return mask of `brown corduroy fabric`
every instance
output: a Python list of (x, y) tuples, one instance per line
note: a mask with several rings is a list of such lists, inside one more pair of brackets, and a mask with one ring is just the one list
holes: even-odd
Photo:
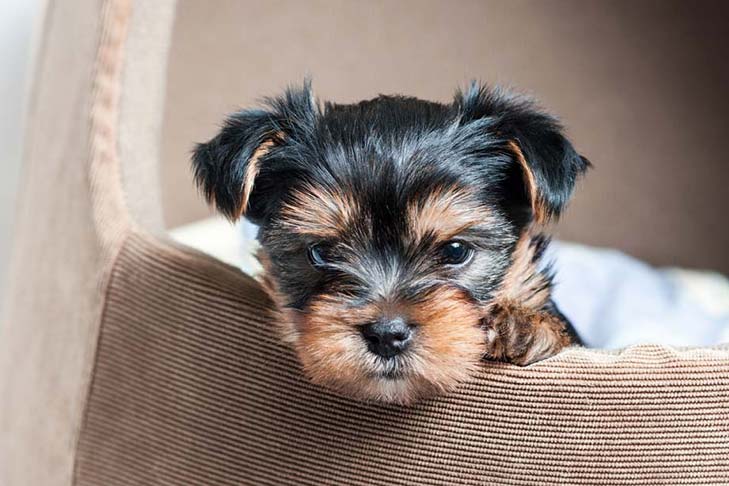
[[(124, 126), (133, 131), (139, 98), (124, 92), (135, 55), (164, 57), (164, 46), (144, 48), (138, 41), (161, 17), (135, 14), (131, 0), (107, 0), (96, 9), (101, 27), (87, 131), (78, 140), (90, 143), (89, 160), (80, 165), (89, 175), (82, 198), (88, 206), (85, 222), (96, 229), (76, 246), (79, 256), (95, 256), (88, 264), (89, 286), (75, 288), (97, 318), (95, 326), (85, 320), (77, 335), (57, 332), (73, 326), (64, 307), (55, 314), (16, 310), (5, 323), (5, 349), (14, 349), (15, 369), (7, 357), (2, 360), (2, 453), (24, 463), (0, 472), (2, 486), (69, 485), (68, 463), (74, 462), (73, 483), (80, 486), (290, 484), (729, 484), (729, 348), (677, 350), (658, 346), (640, 346), (614, 353), (574, 349), (526, 368), (490, 363), (455, 393), (408, 408), (358, 403), (306, 383), (292, 354), (277, 339), (266, 298), (254, 280), (213, 259), (154, 236), (137, 216), (146, 203), (135, 199), (132, 213), (126, 207), (124, 186), (156, 167), (155, 159), (124, 158)], [(78, 339), (73, 356), (82, 355), (76, 367), (42, 354), (69, 338)], [(34, 279), (36, 292), (45, 293), (66, 276), (50, 272)], [(70, 414), (66, 423), (53, 415), (52, 425), (36, 407), (51, 406)], [(29, 356), (23, 357), (18, 345), (40, 343)], [(43, 426), (27, 427), (35, 415)], [(26, 315), (19, 328), (12, 315)], [(38, 458), (33, 454), (33, 443), (43, 452)], [(63, 431), (59, 440), (50, 424)], [(10, 376), (34, 376), (35, 382)], [(159, 85), (159, 72), (148, 81)], [(138, 130), (148, 129), (141, 118)], [(159, 200), (152, 193), (149, 205)]]
[(278, 341), (267, 313), (266, 300), (255, 283), (228, 267), (195, 253), (138, 235), (129, 237), (112, 275), (86, 422), (79, 451), (78, 485), (162, 484), (166, 485), (309, 484), (690, 484), (727, 483), (729, 477), (729, 360), (723, 350), (676, 351), (654, 346), (638, 347), (615, 354), (573, 350), (525, 369), (504, 365), (490, 365), (453, 395), (408, 408), (360, 404), (314, 387), (301, 378), (294, 358)]

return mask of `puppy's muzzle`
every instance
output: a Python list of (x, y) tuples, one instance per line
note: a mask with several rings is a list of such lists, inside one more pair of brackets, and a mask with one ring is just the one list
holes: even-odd
[(392, 358), (404, 352), (410, 345), (413, 339), (413, 327), (400, 317), (392, 319), (383, 319), (362, 326), (361, 331), (370, 352), (384, 358)]

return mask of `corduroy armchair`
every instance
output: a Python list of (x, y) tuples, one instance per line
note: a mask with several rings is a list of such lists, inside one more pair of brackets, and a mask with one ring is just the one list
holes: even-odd
[(644, 345), (617, 352), (571, 349), (526, 369), (491, 363), (455, 394), (408, 408), (360, 404), (328, 393), (303, 381), (293, 355), (278, 343), (268, 313), (268, 302), (255, 282), (235, 269), (166, 239), (162, 228), (157, 166), (166, 58), (174, 12), (173, 1), (92, 0), (50, 1), (32, 98), (23, 190), (8, 297), (0, 330), (0, 483), (4, 486), (86, 485), (389, 484), (729, 484), (729, 346), (684, 350)]

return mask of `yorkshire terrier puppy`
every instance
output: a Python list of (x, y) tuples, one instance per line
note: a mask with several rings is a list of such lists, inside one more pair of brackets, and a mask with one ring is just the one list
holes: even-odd
[(282, 97), (267, 99), (264, 109), (244, 110), (230, 116), (217, 136), (195, 149), (193, 160), (195, 179), (209, 201), (232, 221), (244, 216), (259, 226), (260, 258), (264, 268), (263, 283), (276, 306), (282, 338), (294, 349), (309, 380), (358, 399), (403, 403), (453, 389), (485, 359), (526, 365), (551, 356), (580, 340), (551, 300), (552, 276), (548, 265), (539, 263), (549, 239), (543, 235), (544, 225), (563, 211), (577, 179), (590, 165), (565, 138), (560, 124), (527, 99), (473, 84), (466, 92), (457, 92), (452, 104), (444, 104), (400, 96), (383, 96), (353, 104), (317, 103), (307, 82), (302, 89), (289, 89)]

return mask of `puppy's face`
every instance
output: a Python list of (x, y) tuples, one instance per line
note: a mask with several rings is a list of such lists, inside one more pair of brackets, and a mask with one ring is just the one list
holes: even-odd
[(198, 147), (194, 160), (197, 179), (209, 199), (232, 220), (244, 214), (260, 226), (261, 260), (265, 268), (264, 283), (277, 306), (283, 338), (293, 346), (309, 379), (357, 398), (404, 402), (450, 389), (467, 377), (482, 358), (487, 335), (481, 323), (509, 268), (516, 243), (527, 225), (559, 213), (568, 197), (575, 177), (586, 165), (560, 133), (558, 125), (527, 102), (475, 87), (449, 105), (398, 97), (381, 97), (354, 105), (316, 105), (307, 88), (270, 101), (268, 111), (245, 111), (232, 116), (218, 137)]
[(282, 313), (286, 339), (293, 344), (310, 379), (358, 396), (401, 401), (449, 387), (465, 378), (483, 354), (484, 336), (480, 324), (484, 307), (508, 265), (514, 234), (503, 214), (475, 187), (453, 175), (421, 173), (413, 178), (414, 168), (385, 159), (372, 160), (383, 169), (326, 185), (307, 180), (292, 188), (277, 214), (262, 228), (260, 237), (269, 287)]

